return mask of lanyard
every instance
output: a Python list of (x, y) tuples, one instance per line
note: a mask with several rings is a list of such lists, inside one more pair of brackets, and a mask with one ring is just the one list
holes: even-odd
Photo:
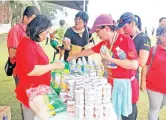
[(112, 56), (113, 55), (112, 50), (113, 45), (115, 42), (117, 38), (117, 34), (118, 33), (114, 32), (114, 35), (112, 39), (112, 43), (109, 50), (109, 55)]

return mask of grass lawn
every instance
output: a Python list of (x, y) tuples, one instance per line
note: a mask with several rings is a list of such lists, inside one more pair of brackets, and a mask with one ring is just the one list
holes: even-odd
[[(19, 105), (19, 102), (16, 100), (15, 95), (14, 89), (15, 89), (14, 81), (12, 77), (7, 77), (4, 72), (4, 66), (7, 59), (7, 55), (6, 42), (6, 34), (2, 34), (4, 35), (0, 35), (0, 70), (0, 106), (9, 106), (11, 107), (12, 119), (13, 120), (21, 120)], [(147, 94), (145, 93), (140, 92), (140, 98), (138, 104), (138, 119), (136, 120), (148, 120), (147, 117), (149, 103), (148, 101)], [(43, 47), (43, 48), (51, 60), (53, 55), (53, 49), (48, 45), (43, 45), (46, 43), (41, 43)], [(160, 120), (166, 120), (166, 108), (164, 108), (160, 113)], [(93, 59), (98, 58), (98, 55), (93, 55)], [(99, 61), (100, 61), (100, 59), (96, 59)], [(155, 42), (154, 40), (153, 43)]]

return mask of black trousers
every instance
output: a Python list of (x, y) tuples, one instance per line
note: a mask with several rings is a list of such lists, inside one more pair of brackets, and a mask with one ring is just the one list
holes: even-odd
[(128, 117), (122, 116), (122, 120), (136, 120), (137, 118), (137, 108), (136, 104), (132, 104), (132, 107), (133, 111), (132, 112)]

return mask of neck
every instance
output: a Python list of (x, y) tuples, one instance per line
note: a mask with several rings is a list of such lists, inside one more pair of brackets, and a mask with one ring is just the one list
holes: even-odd
[(27, 24), (23, 19), (22, 23), (25, 25), (27, 25)]
[(136, 26), (133, 31), (132, 37), (133, 36), (140, 32), (140, 31)]
[(161, 45), (165, 50), (166, 48), (166, 44), (161, 44)]
[(115, 42), (117, 33), (116, 32), (112, 32), (111, 34), (110, 32), (109, 38), (110, 44), (113, 44)]

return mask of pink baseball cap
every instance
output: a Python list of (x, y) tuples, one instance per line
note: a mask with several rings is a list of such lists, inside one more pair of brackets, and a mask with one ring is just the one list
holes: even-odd
[(112, 15), (106, 14), (101, 14), (101, 15), (97, 17), (94, 23), (92, 29), (91, 27), (90, 33), (92, 33), (96, 32), (96, 28), (101, 26), (110, 25), (115, 25), (115, 23), (112, 17), (110, 16)]

